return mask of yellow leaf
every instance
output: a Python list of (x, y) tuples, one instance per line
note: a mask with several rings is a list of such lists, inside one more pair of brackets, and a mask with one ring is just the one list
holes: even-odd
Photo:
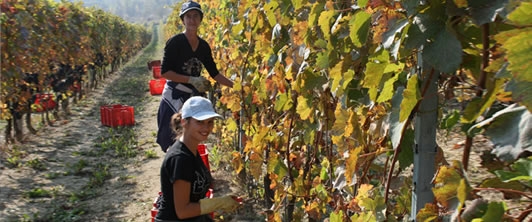
[(300, 116), (302, 120), (308, 120), (313, 110), (310, 106), (309, 108), (308, 100), (307, 98), (303, 96), (299, 96), (297, 100), (297, 106), (296, 110), (297, 112)]

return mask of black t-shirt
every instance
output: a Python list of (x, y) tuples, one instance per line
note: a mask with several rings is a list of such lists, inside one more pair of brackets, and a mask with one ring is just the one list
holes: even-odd
[[(210, 76), (214, 78), (219, 72), (213, 59), (211, 49), (209, 45), (206, 41), (199, 37), (199, 44), (197, 49), (194, 52), (184, 33), (180, 33), (170, 38), (166, 43), (164, 50), (164, 55), (162, 63), (161, 72), (164, 73), (170, 70), (177, 72), (177, 73), (196, 77), (201, 75), (202, 67), (206, 68)], [(186, 87), (192, 87), (188, 83)]]
[[(173, 183), (177, 180), (183, 180), (191, 182), (190, 199), (191, 202), (199, 202), (200, 199), (205, 198), (207, 192), (210, 187), (213, 180), (212, 176), (199, 155), (194, 155), (181, 141), (176, 141), (167, 151), (160, 171), (161, 189), (163, 194), (162, 197), (156, 218), (163, 220), (179, 220), (175, 212), (175, 207), (173, 199)], [(201, 221), (210, 220), (209, 215), (203, 215), (199, 217), (187, 219), (187, 221)]]

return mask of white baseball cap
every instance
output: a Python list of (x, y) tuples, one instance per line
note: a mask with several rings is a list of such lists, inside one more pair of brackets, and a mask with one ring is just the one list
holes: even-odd
[(186, 100), (182, 107), (182, 111), (181, 109), (183, 119), (190, 117), (191, 117), (197, 120), (204, 120), (216, 117), (217, 118), (222, 118), (222, 116), (216, 113), (210, 100), (200, 96), (194, 96)]

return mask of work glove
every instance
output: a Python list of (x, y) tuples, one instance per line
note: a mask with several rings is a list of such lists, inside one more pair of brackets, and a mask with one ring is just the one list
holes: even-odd
[(215, 211), (220, 211), (227, 212), (229, 213), (234, 211), (240, 206), (240, 202), (236, 201), (234, 197), (230, 196), (225, 196), (221, 197), (207, 198), (202, 199), (199, 201), (201, 210), (201, 215), (206, 214), (208, 214)]
[(194, 86), (198, 91), (198, 92), (202, 93), (208, 90), (210, 86), (210, 82), (206, 78), (202, 76), (196, 77), (191, 76), (188, 80), (188, 83)]

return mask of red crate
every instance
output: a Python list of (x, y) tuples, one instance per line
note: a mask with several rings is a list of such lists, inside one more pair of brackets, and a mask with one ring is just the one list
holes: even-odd
[(100, 113), (101, 121), (102, 125), (107, 126), (113, 127), (124, 126), (132, 126), (135, 124), (134, 113), (134, 107), (126, 105), (116, 104), (112, 105), (105, 105), (100, 107)]
[(37, 112), (41, 112), (54, 109), (57, 105), (53, 94), (49, 93), (44, 93), (46, 94), (36, 94), (35, 97), (34, 105), (36, 113)]
[(152, 68), (153, 78), (158, 79), (162, 77), (161, 74), (161, 66), (153, 66)]
[(154, 79), (150, 80), (149, 84), (150, 92), (151, 95), (161, 95), (163, 91), (164, 87), (166, 83), (166, 79), (162, 78), (158, 79)]
[(208, 152), (205, 144), (199, 144), (198, 147), (198, 152), (204, 163), (208, 170), (210, 171), (210, 166), (208, 156)]
[(161, 60), (151, 60), (153, 61), (149, 61), (147, 64), (149, 70), (152, 70), (152, 67), (157, 66), (161, 66)]

